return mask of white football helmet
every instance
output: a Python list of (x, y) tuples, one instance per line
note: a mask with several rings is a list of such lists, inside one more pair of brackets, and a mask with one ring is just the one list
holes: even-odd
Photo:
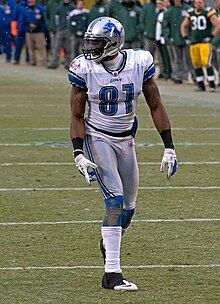
[(84, 35), (84, 39), (83, 52), (86, 59), (91, 60), (97, 63), (101, 62), (105, 57), (114, 55), (120, 50), (121, 50), (124, 44), (125, 33), (122, 24), (117, 20), (113, 18), (109, 17), (99, 17), (92, 21), (89, 25)]

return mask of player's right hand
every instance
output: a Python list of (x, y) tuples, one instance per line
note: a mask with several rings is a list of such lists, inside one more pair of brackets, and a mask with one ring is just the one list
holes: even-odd
[(92, 176), (94, 175), (93, 172), (89, 172), (89, 167), (96, 169), (97, 167), (97, 165), (86, 158), (83, 154), (79, 154), (79, 155), (75, 157), (75, 162), (76, 166), (80, 172), (84, 177), (88, 185), (91, 185), (91, 182), (95, 179)]
[(168, 180), (174, 173), (175, 173), (178, 167), (178, 165), (175, 151), (174, 149), (166, 148), (165, 149), (161, 164), (160, 169), (161, 172), (165, 172), (164, 171), (167, 166), (167, 172), (166, 176)]

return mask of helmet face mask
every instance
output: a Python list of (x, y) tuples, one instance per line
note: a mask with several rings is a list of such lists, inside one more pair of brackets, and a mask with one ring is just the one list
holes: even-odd
[(109, 42), (105, 39), (99, 38), (86, 38), (85, 36), (84, 41), (83, 52), (86, 59), (95, 61), (96, 63), (97, 59), (99, 62), (100, 57), (102, 57), (104, 50), (108, 43)]
[(91, 60), (97, 63), (101, 62), (105, 57), (111, 56), (115, 54), (123, 47), (124, 41), (124, 29), (120, 22), (113, 18), (107, 17), (100, 17), (91, 22), (84, 36), (83, 52), (86, 59)]

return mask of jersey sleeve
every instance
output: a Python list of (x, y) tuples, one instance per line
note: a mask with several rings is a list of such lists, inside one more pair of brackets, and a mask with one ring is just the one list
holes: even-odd
[(68, 73), (68, 79), (71, 85), (75, 86), (83, 90), (86, 90), (87, 92), (87, 87), (85, 79), (85, 72), (83, 68), (82, 63), (79, 56), (71, 62), (70, 67)]
[(193, 13), (194, 9), (192, 7), (190, 8), (186, 11), (186, 16), (189, 20), (192, 13)]
[(147, 57), (145, 54), (145, 60), (143, 61), (144, 67), (144, 73), (143, 82), (145, 82), (150, 79), (154, 76), (156, 71), (155, 68), (154, 62), (153, 60), (153, 56), (148, 52), (147, 51), (148, 55)]
[(212, 7), (207, 7), (206, 9), (207, 13), (207, 17), (209, 18), (212, 17), (212, 16), (217, 14), (215, 9), (211, 8)]

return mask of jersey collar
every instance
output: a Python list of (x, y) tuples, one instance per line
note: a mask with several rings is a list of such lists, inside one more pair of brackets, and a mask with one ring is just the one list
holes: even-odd
[(116, 77), (117, 77), (119, 73), (123, 70), (126, 64), (127, 60), (127, 55), (126, 51), (121, 51), (119, 52), (123, 55), (123, 59), (121, 63), (121, 64), (118, 69), (113, 71), (109, 69), (102, 64), (103, 68), (109, 73)]

